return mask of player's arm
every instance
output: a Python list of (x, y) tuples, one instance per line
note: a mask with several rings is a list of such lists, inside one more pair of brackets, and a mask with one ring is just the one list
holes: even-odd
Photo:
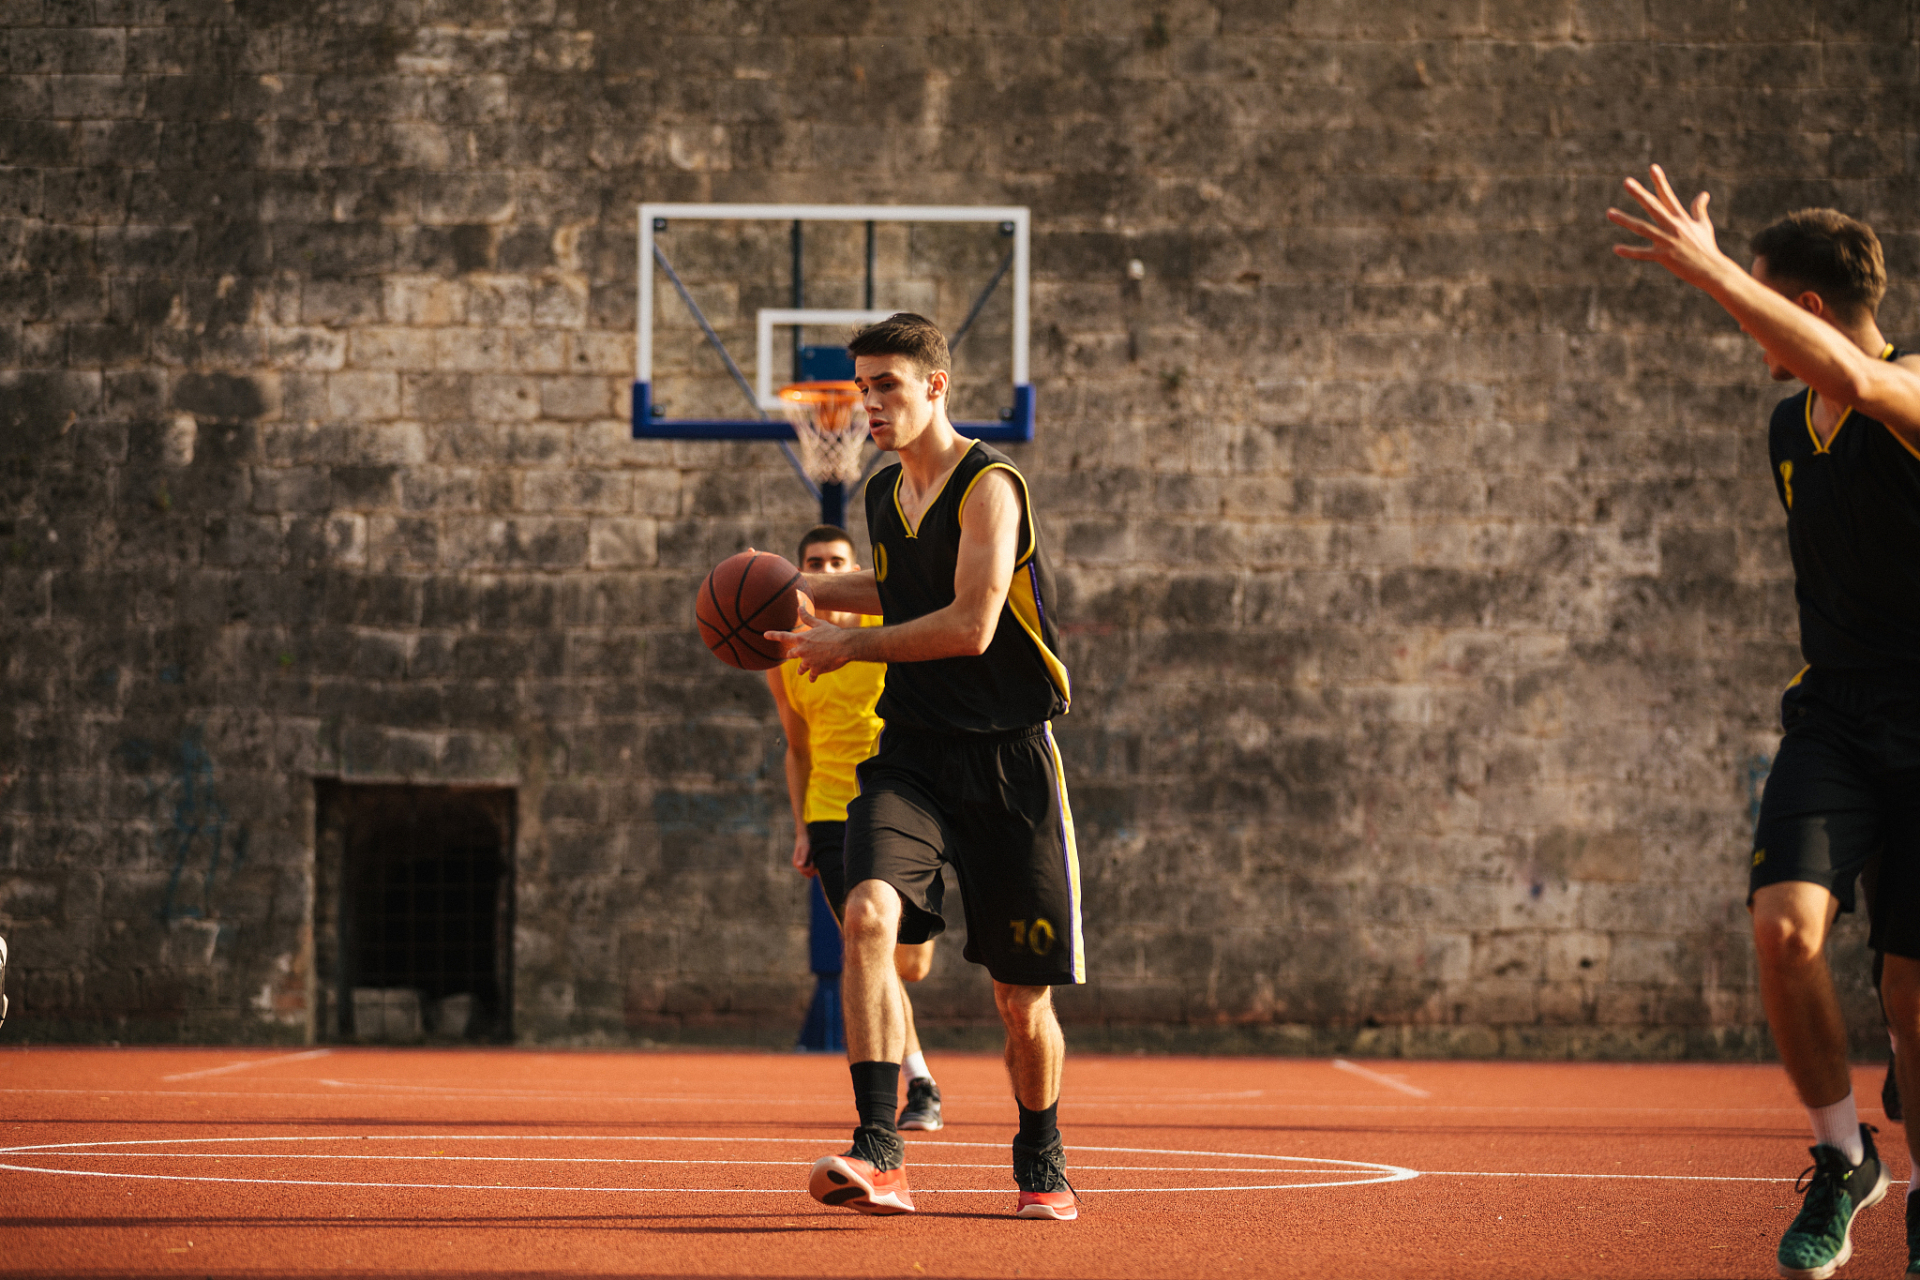
[(776, 667), (765, 674), (776, 707), (785, 739), (784, 770), (795, 830), (795, 842), (791, 858), (795, 869), (808, 876), (816, 875), (811, 856), (810, 841), (804, 816), (806, 797), (811, 767), (810, 736), (808, 723), (786, 696), (780, 668)]
[(811, 598), (815, 609), (833, 612), (847, 612), (878, 616), (883, 614), (873, 570), (861, 570), (856, 572), (829, 574), (803, 574), (803, 588)]
[(1608, 219), (1648, 242), (1614, 246), (1617, 256), (1656, 263), (1714, 298), (1756, 341), (1824, 399), (1857, 409), (1882, 422), (1906, 443), (1920, 448), (1920, 371), (1905, 364), (1874, 359), (1839, 330), (1761, 283), (1719, 249), (1707, 211), (1709, 193), (1699, 193), (1690, 209), (1682, 205), (1659, 165), (1651, 168), (1651, 189), (1630, 178), (1625, 186), (1649, 216), (1645, 220), (1611, 208)]
[(799, 659), (804, 670), (817, 677), (850, 661), (907, 662), (983, 654), (994, 637), (1018, 557), (1022, 502), (1018, 485), (1004, 469), (987, 470), (975, 484), (961, 512), (961, 535), (955, 570), (955, 600), (944, 608), (906, 622), (877, 628), (841, 629), (809, 618), (810, 630), (790, 633), (768, 633), (784, 642), (788, 656)]

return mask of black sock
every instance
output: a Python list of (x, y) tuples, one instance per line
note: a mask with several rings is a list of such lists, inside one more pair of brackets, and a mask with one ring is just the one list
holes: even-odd
[(849, 1064), (861, 1127), (882, 1129), (888, 1133), (896, 1133), (900, 1063), (869, 1061)]
[(1019, 1131), (1014, 1144), (1031, 1151), (1044, 1151), (1061, 1141), (1057, 1126), (1057, 1112), (1058, 1100), (1043, 1109), (1030, 1110), (1016, 1101), (1019, 1112)]

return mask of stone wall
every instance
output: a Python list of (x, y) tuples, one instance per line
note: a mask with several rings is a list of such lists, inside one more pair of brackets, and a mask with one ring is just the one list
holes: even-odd
[[(1622, 176), (1660, 158), (1687, 192), (1709, 184), (1730, 246), (1786, 208), (1832, 202), (1878, 224), (1890, 252), (1889, 332), (1916, 325), (1915, 6), (1647, 0), (840, 4), (601, 0), (0, 0), (0, 927), (13, 945), (11, 1038), (299, 1040), (310, 1033), (315, 779), (513, 786), (518, 791), (516, 1029), (541, 1043), (790, 1037), (806, 995), (802, 889), (789, 870), (776, 722), (761, 683), (715, 665), (691, 633), (688, 600), (706, 566), (750, 541), (785, 546), (811, 507), (769, 446), (634, 442), (624, 416), (632, 359), (635, 206), (644, 199), (1021, 203), (1033, 208), (1038, 442), (1020, 450), (1061, 575), (1076, 706), (1058, 726), (1079, 821), (1094, 981), (1061, 1000), (1075, 1043), (1419, 1052), (1663, 1054), (1764, 1051), (1742, 904), (1750, 797), (1771, 750), (1774, 693), (1796, 668), (1790, 580), (1761, 428), (1775, 390), (1734, 325), (1669, 279), (1612, 259), (1603, 214)], [(992, 1017), (982, 980), (947, 947), (918, 1007), (949, 1038)], [(1875, 1040), (1857, 929), (1845, 930), (1839, 967), (1862, 1044)]]

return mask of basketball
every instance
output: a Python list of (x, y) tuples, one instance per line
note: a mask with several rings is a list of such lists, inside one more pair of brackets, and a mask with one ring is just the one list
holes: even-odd
[(765, 638), (765, 631), (791, 629), (799, 618), (800, 571), (778, 554), (749, 550), (729, 557), (713, 569), (702, 584), (696, 602), (696, 615), (704, 642), (721, 661), (743, 670), (762, 671), (777, 667), (784, 659), (778, 644)]

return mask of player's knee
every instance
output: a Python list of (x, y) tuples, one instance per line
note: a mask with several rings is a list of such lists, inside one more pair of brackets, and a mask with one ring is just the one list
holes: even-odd
[(1045, 1022), (1051, 1010), (1051, 988), (1046, 986), (1020, 986), (995, 982), (994, 990), (996, 1005), (1008, 1030), (1016, 1032), (1037, 1027)]
[(897, 932), (900, 914), (898, 895), (890, 887), (875, 881), (867, 881), (858, 886), (847, 898), (843, 921), (843, 933), (849, 946), (871, 946), (877, 938), (890, 944)]
[(1796, 967), (1812, 963), (1822, 958), (1826, 939), (1827, 923), (1824, 911), (1809, 909), (1803, 894), (1776, 894), (1763, 891), (1754, 898), (1752, 924), (1756, 951), (1762, 965)]
[(1757, 912), (1753, 923), (1756, 951), (1763, 966), (1800, 967), (1814, 962), (1823, 956), (1824, 930), (1788, 916), (1761, 916)]
[(895, 953), (895, 965), (898, 976), (903, 982), (916, 983), (926, 978), (931, 971), (933, 944), (929, 943), (897, 946)]

